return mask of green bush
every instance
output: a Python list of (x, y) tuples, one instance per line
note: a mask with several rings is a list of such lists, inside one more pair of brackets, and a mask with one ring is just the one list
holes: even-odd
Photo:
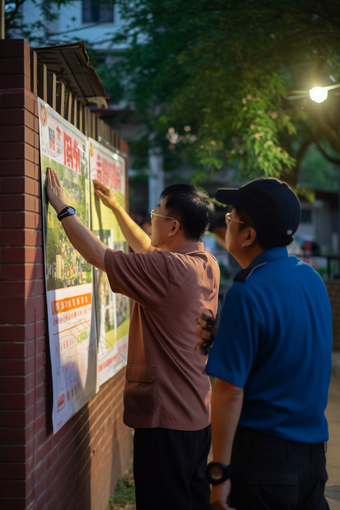
[(120, 504), (135, 503), (135, 486), (133, 478), (131, 474), (123, 479), (118, 480), (116, 487), (115, 486), (114, 496), (110, 497), (109, 501), (110, 505), (116, 504)]

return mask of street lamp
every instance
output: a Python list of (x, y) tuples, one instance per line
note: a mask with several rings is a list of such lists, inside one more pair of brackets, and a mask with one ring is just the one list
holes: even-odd
[(340, 87), (340, 83), (325, 87), (315, 87), (309, 90), (295, 90), (291, 91), (291, 95), (287, 99), (301, 99), (306, 97), (310, 97), (314, 102), (320, 103), (326, 100), (328, 96), (328, 91)]
[(326, 88), (322, 87), (315, 87), (310, 90), (309, 91), (309, 95), (311, 99), (315, 102), (320, 103), (327, 99), (328, 95), (328, 91)]

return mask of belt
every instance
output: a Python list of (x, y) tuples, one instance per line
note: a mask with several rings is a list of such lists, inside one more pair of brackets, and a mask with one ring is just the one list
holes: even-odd
[(295, 454), (309, 456), (320, 453), (325, 453), (327, 444), (326, 442), (322, 442), (313, 444), (291, 441), (286, 440), (260, 433), (251, 429), (242, 428), (238, 428), (235, 435), (233, 446), (234, 450), (242, 450), (247, 448), (251, 448), (272, 451), (288, 452)]

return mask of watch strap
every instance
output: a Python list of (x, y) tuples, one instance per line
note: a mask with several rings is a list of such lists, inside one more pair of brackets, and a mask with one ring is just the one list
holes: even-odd
[[(74, 215), (77, 213), (76, 209), (71, 206), (66, 206), (65, 208), (61, 210), (57, 216), (58, 220), (60, 221), (66, 217), (73, 215)], [(72, 209), (72, 212), (69, 210)]]
[[(218, 462), (210, 462), (207, 466), (207, 467), (205, 471), (206, 477), (210, 484), (214, 485), (218, 485), (224, 482), (229, 479), (230, 479), (231, 475), (231, 467)], [(221, 476), (220, 478), (216, 478), (211, 476), (211, 470), (217, 467), (220, 468), (221, 472)]]

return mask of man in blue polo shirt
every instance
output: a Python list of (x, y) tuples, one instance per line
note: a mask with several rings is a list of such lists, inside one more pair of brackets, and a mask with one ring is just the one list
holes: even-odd
[[(325, 443), (328, 439), (328, 427), (324, 412), (326, 408), (331, 371), (332, 329), (332, 314), (328, 295), (322, 279), (312, 268), (293, 256), (288, 256), (286, 247), (291, 241), (300, 221), (300, 204), (294, 192), (285, 184), (276, 179), (260, 178), (238, 189), (219, 189), (215, 197), (221, 202), (233, 206), (232, 212), (227, 215), (226, 247), (243, 268), (236, 276), (224, 302), (217, 333), (209, 355), (206, 372), (215, 377), (212, 406), (213, 462), (208, 465), (206, 474), (212, 486), (210, 502), (214, 510), (232, 509), (243, 510), (322, 510), (330, 508), (324, 496), (324, 488), (327, 477), (325, 457)], [(199, 320), (198, 333), (205, 348), (213, 338), (214, 324), (202, 315)]]

